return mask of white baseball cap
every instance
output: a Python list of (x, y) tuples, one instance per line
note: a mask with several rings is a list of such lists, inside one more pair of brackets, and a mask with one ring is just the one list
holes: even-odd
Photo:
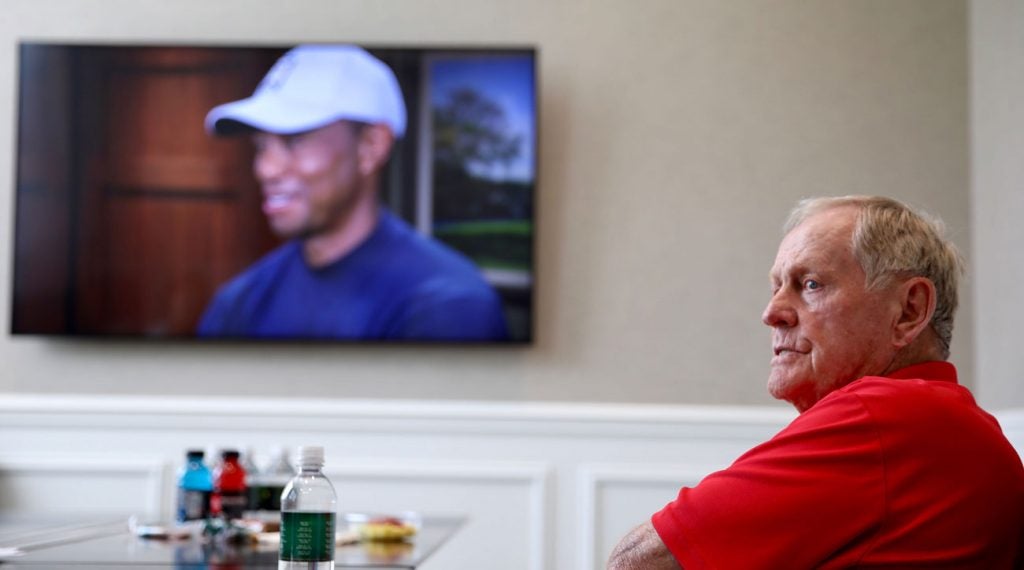
[(382, 123), (389, 126), (396, 138), (403, 136), (406, 128), (406, 110), (400, 87), (392, 70), (384, 63), (355, 45), (303, 45), (291, 49), (276, 62), (250, 97), (214, 107), (206, 116), (205, 125), (208, 132), (218, 135), (234, 134), (246, 127), (277, 134), (292, 134), (317, 128), (342, 119), (371, 123)]

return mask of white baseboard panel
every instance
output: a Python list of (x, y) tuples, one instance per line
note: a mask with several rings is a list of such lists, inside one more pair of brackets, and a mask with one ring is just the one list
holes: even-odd
[(1018, 453), (1024, 456), (1024, 409), (1012, 409), (998, 412), (994, 414), (1007, 438), (1014, 446)]
[[(481, 567), (540, 570), (549, 566), (551, 516), (547, 508), (550, 493), (552, 466), (541, 462), (513, 462), (497, 460), (457, 461), (410, 461), (389, 459), (348, 461), (325, 472), (336, 485), (341, 510), (364, 512), (399, 512), (408, 510), (439, 515), (456, 515), (466, 517), (467, 522), (454, 539), (431, 559), (429, 568)], [(500, 559), (495, 559), (494, 552), (504, 552)]]
[(93, 513), (105, 515), (115, 515), (135, 513), (148, 516), (160, 516), (166, 513), (165, 491), (169, 486), (172, 471), (170, 462), (155, 456), (115, 457), (69, 452), (60, 454), (0, 455), (0, 510), (12, 512), (71, 513)]
[(700, 468), (694, 465), (650, 464), (610, 464), (585, 464), (580, 466), (578, 480), (579, 504), (578, 514), (580, 569), (603, 568), (605, 561), (620, 538), (674, 498), (681, 486), (693, 486), (704, 477), (722, 466), (710, 465)]
[[(62, 489), (89, 488), (89, 493), (77, 503), (80, 511), (108, 507), (140, 509), (167, 517), (173, 514), (175, 473), (187, 448), (253, 448), (258, 457), (274, 447), (315, 443), (327, 447), (327, 472), (338, 489), (341, 510), (403, 511), (466, 515), (469, 523), (427, 563), (426, 570), (486, 568), (510, 569), (600, 568), (612, 534), (649, 516), (636, 494), (652, 505), (670, 501), (680, 486), (735, 458), (739, 453), (772, 435), (793, 417), (787, 409), (643, 405), (297, 400), (11, 395), (0, 400), (0, 485), (23, 491), (12, 506), (24, 510), (60, 508), (63, 499), (47, 498), (31, 485), (41, 477)], [(651, 457), (665, 458), (665, 464), (651, 464)]]

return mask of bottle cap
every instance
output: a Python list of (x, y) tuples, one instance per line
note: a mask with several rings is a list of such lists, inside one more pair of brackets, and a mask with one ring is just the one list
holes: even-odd
[(189, 449), (186, 453), (187, 458), (192, 459), (203, 459), (206, 453), (202, 450), (196, 449)]
[(301, 446), (298, 448), (299, 464), (302, 466), (312, 466), (319, 467), (324, 465), (324, 450), (323, 446)]
[(225, 460), (237, 460), (241, 454), (236, 450), (230, 449), (232, 450), (222, 450), (222, 458)]

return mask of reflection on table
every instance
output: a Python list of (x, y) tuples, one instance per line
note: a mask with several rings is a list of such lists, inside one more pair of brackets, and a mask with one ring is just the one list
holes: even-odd
[[(199, 568), (220, 569), (277, 567), (277, 546), (247, 543), (239, 544), (216, 540), (184, 539), (152, 539), (140, 538), (129, 532), (127, 522), (104, 521), (78, 524), (47, 525), (0, 516), (0, 570), (48, 568), (52, 569), (71, 568), (77, 570), (114, 567)], [(420, 565), (455, 533), (465, 520), (457, 517), (424, 517), (418, 533), (411, 540), (394, 542), (364, 542), (336, 546), (335, 568), (413, 569)]]

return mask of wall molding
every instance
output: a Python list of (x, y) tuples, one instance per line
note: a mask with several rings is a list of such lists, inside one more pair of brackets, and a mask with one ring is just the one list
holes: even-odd
[(578, 435), (608, 435), (637, 438), (677, 438), (681, 430), (694, 437), (721, 438), (759, 438), (778, 430), (797, 415), (792, 409), (768, 407), (522, 402), (516, 403), (455, 401), (287, 399), (210, 397), (198, 398), (127, 396), (0, 394), (0, 427), (73, 427), (78, 426), (120, 428), (193, 426), (197, 428), (221, 428), (252, 420), (277, 431), (326, 430), (358, 430), (366, 432), (387, 433), (415, 431), (421, 433), (463, 433), (469, 424), (484, 434)]
[(122, 413), (155, 415), (208, 415), (212, 413), (227, 417), (257, 414), (261, 416), (328, 415), (342, 414), (349, 417), (391, 417), (407, 419), (523, 420), (588, 422), (625, 421), (644, 423), (683, 422), (718, 423), (776, 423), (781, 419), (786, 421), (797, 415), (787, 407), (585, 403), (511, 402), (440, 400), (436, 401), (353, 399), (293, 399), (250, 397), (205, 397), (201, 398), (154, 396), (10, 394), (0, 394), (0, 412), (68, 414), (81, 413)]
[(106, 456), (65, 453), (61, 454), (0, 456), (0, 473), (7, 473), (13, 476), (26, 475), (32, 477), (49, 474), (97, 478), (105, 476), (137, 476), (145, 482), (146, 494), (143, 503), (148, 514), (169, 515), (166, 489), (172, 487), (172, 468), (164, 458), (156, 456), (139, 456), (127, 458), (111, 458)]
[[(691, 464), (681, 465), (659, 464), (611, 463), (583, 464), (578, 469), (578, 489), (579, 497), (578, 522), (579, 533), (578, 542), (580, 570), (588, 570), (599, 567), (605, 562), (598, 558), (597, 548), (599, 540), (598, 534), (601, 526), (598, 506), (602, 487), (611, 484), (643, 484), (658, 483), (669, 484), (675, 487), (696, 485), (704, 476), (722, 467), (718, 465), (708, 465), (701, 468)], [(668, 496), (666, 503), (673, 498)]]
[(1011, 442), (1021, 455), (1024, 456), (1024, 408), (998, 411), (993, 413), (1007, 438)]
[[(314, 435), (318, 442), (344, 452), (345, 461), (327, 466), (328, 476), (361, 485), (370, 482), (407, 490), (435, 481), (455, 483), (437, 488), (450, 489), (501, 482), (513, 484), (509, 491), (529, 504), (514, 505), (524, 526), (507, 529), (519, 537), (504, 558), (531, 570), (595, 566), (596, 524), (593, 519), (601, 486), (617, 481), (677, 481), (680, 473), (696, 473), (706, 464), (722, 465), (735, 457), (735, 450), (770, 437), (796, 415), (787, 409), (623, 404), (471, 402), (462, 401), (284, 400), (261, 398), (188, 398), (129, 396), (26, 395), (0, 396), (0, 432), (14, 437), (0, 439), (0, 472), (13, 464), (4, 457), (20, 456), (16, 463), (27, 467), (14, 475), (29, 477), (28, 466), (37, 450), (54, 457), (77, 452), (76, 444), (62, 445), (66, 433), (74, 442), (107, 440), (108, 445), (89, 450), (97, 454), (92, 466), (104, 465), (108, 456), (128, 456), (140, 452), (162, 453), (162, 462), (129, 462), (125, 467), (152, 473), (160, 492), (148, 494), (147, 505), (161, 504), (154, 512), (169, 513), (173, 507), (174, 469), (180, 462), (181, 449), (196, 442), (255, 442), (271, 433), (286, 441), (303, 441)], [(666, 467), (617, 465), (602, 462), (626, 449), (647, 457), (688, 457), (700, 462), (686, 471)], [(452, 491), (452, 514), (477, 507), (458, 498), (480, 496), (478, 488), (465, 495)], [(492, 555), (501, 555), (499, 544), (480, 544), (474, 549), (499, 549)], [(39, 449), (40, 442), (54, 441), (53, 448)]]
[[(553, 514), (549, 508), (554, 467), (550, 463), (539, 462), (483, 461), (406, 461), (384, 460), (375, 461), (361, 460), (348, 462), (339, 466), (325, 469), (325, 473), (333, 480), (357, 478), (368, 478), (376, 481), (389, 480), (405, 481), (416, 484), (426, 481), (453, 481), (466, 483), (479, 482), (489, 483), (507, 481), (524, 483), (529, 487), (529, 497), (530, 527), (528, 533), (530, 547), (529, 556), (529, 569), (540, 570), (549, 567), (551, 549), (549, 540)], [(464, 515), (467, 513), (446, 513), (454, 515)]]

